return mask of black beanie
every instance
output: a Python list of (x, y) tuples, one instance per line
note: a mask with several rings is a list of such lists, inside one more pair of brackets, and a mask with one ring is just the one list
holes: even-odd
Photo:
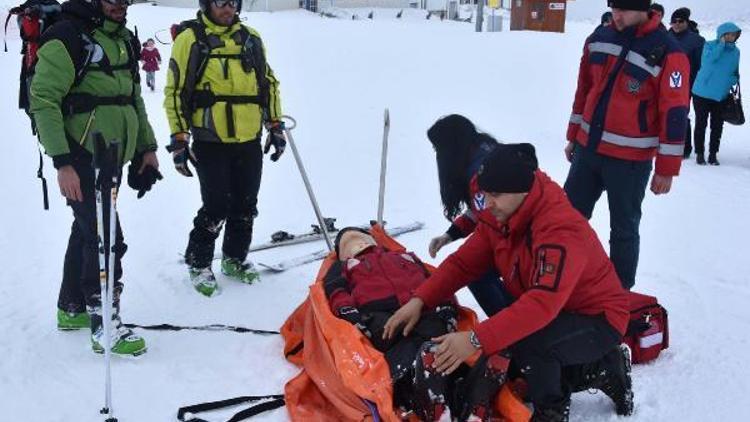
[(643, 11), (648, 11), (651, 5), (651, 0), (608, 0), (608, 7), (626, 10)]
[(436, 121), (430, 128), (427, 133), (428, 138), (435, 147), (446, 142), (456, 142), (456, 140), (474, 140), (478, 134), (475, 126), (469, 119), (461, 115), (453, 114), (444, 117)]
[(337, 235), (334, 242), (334, 249), (337, 257), (339, 256), (339, 252), (340, 242), (343, 236), (346, 232), (353, 231), (357, 231), (365, 234), (370, 235), (370, 232), (360, 227), (350, 226), (349, 227), (345, 227), (340, 230)]
[(519, 144), (500, 144), (494, 150), (484, 161), (478, 172), (478, 183), (481, 190), (486, 192), (505, 193), (520, 193), (529, 192), (533, 184), (535, 171), (538, 167), (538, 163), (533, 145), (526, 143)]
[(677, 19), (681, 19), (688, 22), (691, 14), (690, 8), (683, 7), (675, 10), (671, 16), (671, 21), (673, 22)]

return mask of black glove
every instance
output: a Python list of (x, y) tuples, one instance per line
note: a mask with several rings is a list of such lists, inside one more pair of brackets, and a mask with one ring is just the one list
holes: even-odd
[(352, 306), (346, 306), (339, 308), (338, 313), (339, 317), (349, 322), (362, 332), (367, 338), (372, 338), (372, 333), (365, 324), (362, 316), (358, 309)]
[(268, 133), (264, 147), (264, 154), (268, 154), (272, 145), (274, 148), (274, 153), (271, 154), (271, 160), (275, 162), (281, 157), (285, 150), (287, 142), (284, 132), (285, 127), (283, 122), (274, 122), (266, 124), (266, 128)]
[(458, 318), (458, 314), (455, 306), (445, 304), (447, 305), (440, 305), (435, 308), (435, 311), (439, 318), (445, 322), (447, 331), (450, 333), (457, 331), (457, 327), (458, 323), (457, 318)]
[(190, 169), (187, 162), (191, 162), (195, 166), (196, 159), (192, 151), (189, 146), (189, 135), (186, 133), (179, 133), (171, 136), (171, 143), (165, 148), (173, 154), (173, 162), (177, 171), (184, 176), (189, 177), (194, 177)]
[(132, 159), (128, 169), (128, 185), (134, 190), (138, 191), (137, 198), (139, 199), (143, 197), (146, 192), (150, 190), (157, 180), (162, 180), (163, 178), (162, 174), (155, 168), (149, 165), (144, 168), (142, 173), (138, 174), (143, 162), (143, 153), (139, 153)]

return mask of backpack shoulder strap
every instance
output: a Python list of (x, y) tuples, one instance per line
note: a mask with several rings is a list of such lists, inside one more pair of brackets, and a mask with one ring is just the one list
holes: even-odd
[(40, 47), (50, 40), (60, 40), (65, 47), (73, 63), (75, 70), (75, 78), (74, 85), (78, 85), (82, 79), (88, 67), (92, 62), (96, 55), (104, 53), (94, 40), (90, 33), (79, 23), (70, 19), (64, 19), (54, 24), (42, 34), (40, 41)]
[(242, 45), (242, 54), (248, 56), (252, 63), (256, 76), (261, 106), (264, 110), (264, 114), (269, 114), (267, 110), (270, 96), (270, 84), (266, 78), (267, 64), (264, 52), (261, 38), (257, 34), (244, 25), (241, 25), (240, 31), (238, 31)]

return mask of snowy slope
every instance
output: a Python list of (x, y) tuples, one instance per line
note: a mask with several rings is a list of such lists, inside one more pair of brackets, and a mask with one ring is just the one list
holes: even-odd
[[(562, 152), (582, 42), (593, 27), (587, 23), (569, 23), (567, 34), (513, 33), (475, 34), (469, 24), (416, 20), (328, 20), (303, 12), (248, 14), (248, 22), (263, 34), (271, 62), (281, 82), (284, 109), (300, 122), (294, 133), (324, 213), (339, 218), (340, 225), (359, 224), (375, 216), (383, 107), (390, 107), (392, 122), (386, 217), (393, 226), (419, 219), (427, 223), (426, 230), (400, 238), (404, 243), (425, 258), (428, 240), (448, 227), (441, 214), (433, 154), (424, 132), (437, 117), (454, 111), (463, 113), (503, 141), (535, 143), (541, 165), (561, 184), (568, 170)], [(642, 228), (642, 256), (637, 289), (659, 296), (671, 314), (672, 346), (658, 362), (634, 369), (637, 408), (633, 421), (672, 420), (743, 420), (745, 393), (750, 387), (744, 356), (748, 347), (750, 285), (745, 266), (747, 247), (742, 236), (750, 232), (750, 223), (744, 216), (750, 202), (750, 148), (747, 128), (726, 127), (721, 153), (722, 167), (706, 168), (687, 161), (672, 194), (660, 199), (648, 194)], [(36, 172), (37, 151), (24, 114), (14, 108), (19, 55), (0, 54), (0, 75), (8, 87), (0, 108), (5, 136), (0, 163), (3, 203), (0, 213), (0, 332), (5, 340), (0, 347), (0, 420), (27, 421), (96, 421), (103, 399), (101, 358), (90, 352), (86, 333), (60, 333), (55, 330), (54, 314), (70, 215), (58, 193), (49, 160), (46, 171), (50, 183), (51, 211), (43, 212)], [(179, 177), (164, 150), (158, 151), (166, 178), (140, 201), (128, 187), (122, 190), (120, 208), (127, 244), (123, 317), (127, 322), (193, 324), (221, 323), (276, 330), (303, 298), (318, 267), (313, 264), (276, 275), (266, 275), (257, 286), (238, 285), (220, 277), (224, 293), (208, 300), (191, 291), (177, 256), (183, 249), (199, 199), (197, 180)], [(150, 352), (138, 361), (116, 360), (113, 367), (115, 412), (121, 421), (171, 421), (178, 406), (239, 395), (278, 393), (297, 370), (282, 359), (280, 338), (228, 333), (145, 333)], [(290, 153), (279, 164), (266, 161), (255, 238), (263, 241), (275, 230), (303, 231), (315, 220)], [(192, 14), (192, 10), (134, 6), (130, 14), (143, 39)], [(616, 420), (604, 395), (574, 395), (573, 421)], [(161, 106), (162, 94), (144, 94), (154, 129), (164, 144), (169, 132)], [(317, 249), (323, 245), (308, 245), (259, 253), (254, 260), (273, 261)], [(602, 200), (592, 222), (606, 244), (609, 216)], [(283, 408), (263, 416), (259, 420), (286, 420)], [(18, 52), (19, 40), (10, 36), (9, 51)], [(475, 306), (467, 293), (460, 292), (462, 302)], [(157, 86), (164, 86), (165, 72), (157, 74)], [(164, 57), (169, 56), (169, 46), (159, 46)], [(442, 260), (457, 244), (439, 254)], [(746, 61), (741, 72), (750, 74)]]

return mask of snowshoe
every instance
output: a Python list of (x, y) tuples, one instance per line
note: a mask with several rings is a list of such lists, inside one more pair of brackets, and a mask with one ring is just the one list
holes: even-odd
[(222, 274), (247, 284), (251, 284), (254, 282), (259, 280), (259, 272), (252, 263), (248, 261), (244, 262), (234, 258), (226, 258), (222, 258), (221, 267)]
[(90, 328), (91, 324), (90, 318), (88, 312), (68, 312), (58, 309), (57, 312), (57, 329), (63, 331), (69, 331), (73, 330), (86, 329)]
[(219, 293), (219, 287), (214, 275), (210, 267), (204, 268), (190, 268), (189, 270), (190, 280), (195, 290), (208, 297), (211, 297)]
[[(110, 346), (111, 344), (111, 352), (116, 355), (128, 357), (136, 357), (146, 353), (147, 349), (144, 339), (122, 324), (118, 316), (112, 319)], [(104, 334), (103, 326), (99, 326), (92, 336), (92, 348), (95, 353), (104, 353), (104, 348), (101, 344), (103, 340)]]

